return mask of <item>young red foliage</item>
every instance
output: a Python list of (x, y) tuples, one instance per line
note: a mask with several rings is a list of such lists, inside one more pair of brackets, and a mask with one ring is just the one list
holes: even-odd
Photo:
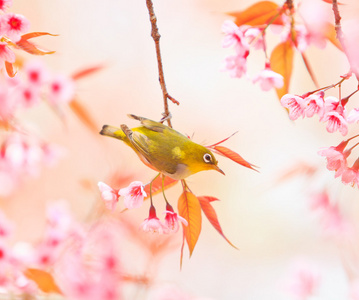
[(232, 244), (224, 234), (218, 220), (217, 214), (216, 213), (210, 202), (211, 202), (218, 199), (215, 198), (210, 196), (199, 196), (198, 199), (200, 203), (202, 210), (212, 225), (220, 234), (230, 245), (236, 249), (238, 249), (237, 247)]
[(243, 166), (251, 169), (258, 172), (254, 167), (257, 167), (243, 159), (239, 154), (233, 151), (226, 147), (222, 146), (215, 146), (214, 145), (213, 150), (219, 154), (224, 156), (230, 159)]
[[(162, 190), (162, 176), (164, 175), (159, 175), (152, 183), (152, 195), (155, 195), (161, 192)], [(167, 177), (164, 177), (163, 187), (164, 189), (165, 190), (175, 185), (178, 181), (166, 176)], [(150, 196), (150, 185), (146, 185), (144, 189), (147, 195), (144, 199), (145, 200), (149, 198)]]
[(6, 71), (9, 77), (13, 78), (16, 75), (16, 71), (14, 69), (13, 64), (6, 61), (5, 60), (5, 65)]
[(59, 36), (56, 34), (52, 34), (45, 32), (31, 32), (33, 33), (28, 33), (21, 36), (22, 41), (23, 40), (26, 40), (36, 37), (47, 35), (54, 36)]
[(27, 268), (24, 273), (27, 278), (35, 282), (41, 291), (45, 292), (46, 293), (53, 293), (62, 294), (61, 290), (60, 290), (51, 274), (45, 271), (39, 269), (31, 268)]
[(104, 67), (101, 65), (96, 65), (98, 66), (94, 66), (83, 69), (76, 72), (72, 75), (72, 79), (75, 80), (82, 79), (82, 78), (92, 74), (102, 69)]
[(191, 256), (198, 239), (201, 232), (201, 225), (202, 221), (201, 210), (201, 206), (199, 201), (195, 195), (188, 191), (184, 191), (181, 195), (178, 201), (178, 212), (180, 216), (187, 220), (188, 226), (182, 225), (183, 229), (184, 237), (186, 240), (189, 250)]
[(270, 58), (270, 66), (273, 71), (282, 75), (284, 79), (284, 84), (282, 88), (276, 89), (277, 95), (280, 100), (283, 95), (287, 94), (289, 90), (289, 86), (292, 73), (294, 53), (292, 44), (290, 41), (286, 41), (277, 45), (272, 52)]
[(69, 104), (69, 105), (72, 110), (77, 116), (89, 129), (97, 134), (98, 132), (98, 126), (90, 114), (86, 107), (81, 104), (77, 99), (73, 99)]
[(272, 24), (283, 25), (281, 18), (275, 18), (280, 12), (280, 7), (276, 3), (269, 1), (261, 1), (254, 4), (246, 9), (242, 11), (234, 12), (227, 13), (227, 14), (236, 18), (234, 22), (239, 26), (244, 25), (257, 26), (266, 25), (272, 21)]
[(43, 55), (52, 54), (56, 52), (54, 51), (49, 51), (43, 50), (39, 48), (32, 43), (28, 41), (28, 39), (22, 37), (20, 40), (21, 41), (16, 42), (16, 47), (21, 49), (31, 54), (36, 55)]

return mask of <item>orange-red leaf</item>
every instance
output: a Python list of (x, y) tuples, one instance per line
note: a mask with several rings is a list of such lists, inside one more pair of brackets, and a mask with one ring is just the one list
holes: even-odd
[[(161, 192), (162, 192), (162, 177), (163, 175), (162, 174), (156, 178), (152, 183), (152, 195), (155, 195)], [(175, 185), (178, 181), (167, 176), (165, 176), (163, 184), (164, 191), (165, 190)], [(146, 185), (144, 191), (145, 191), (147, 195), (144, 199), (148, 199), (150, 196), (150, 186), (148, 185)]]
[(328, 22), (326, 25), (324, 34), (325, 34), (326, 39), (327, 39), (336, 47), (341, 51), (343, 51), (342, 45), (340, 43), (336, 36), (336, 32), (335, 27), (334, 25)]
[(26, 40), (37, 37), (47, 35), (54, 36), (58, 36), (58, 35), (45, 32), (30, 32), (32, 33), (28, 33), (21, 36), (22, 41), (23, 40)]
[(69, 105), (72, 110), (83, 123), (92, 131), (98, 133), (98, 128), (99, 128), (93, 118), (90, 114), (86, 107), (81, 104), (77, 99), (73, 99), (69, 104)]
[(73, 74), (72, 77), (73, 80), (77, 80), (92, 74), (102, 69), (104, 67), (101, 65), (96, 65), (98, 66), (94, 66), (83, 69)]
[(56, 52), (54, 51), (49, 51), (43, 50), (39, 48), (32, 43), (30, 42), (26, 39), (21, 38), (16, 44), (17, 47), (31, 54), (36, 55), (43, 55), (52, 54)]
[(45, 271), (39, 269), (29, 268), (24, 272), (24, 273), (27, 278), (35, 282), (38, 286), (40, 290), (46, 293), (55, 293), (62, 294), (61, 290), (60, 290), (51, 274)]
[(183, 230), (189, 250), (191, 256), (193, 252), (195, 246), (198, 240), (201, 230), (201, 224), (202, 220), (201, 213), (201, 207), (199, 201), (195, 195), (190, 192), (186, 191), (181, 194), (181, 195), (178, 201), (178, 209), (179, 215), (186, 219), (188, 223), (188, 226), (183, 225)]
[(286, 41), (277, 45), (271, 54), (270, 61), (270, 65), (272, 70), (280, 74), (284, 77), (284, 84), (282, 88), (276, 89), (277, 94), (279, 99), (281, 99), (283, 95), (287, 94), (289, 90), (289, 86), (292, 73), (293, 66), (293, 62), (294, 54), (293, 47), (290, 41)]
[(228, 243), (233, 247), (237, 249), (239, 249), (231, 243), (224, 234), (220, 225), (218, 219), (217, 215), (214, 209), (210, 203), (209, 199), (213, 198), (214, 197), (204, 196), (199, 196), (198, 199), (200, 203), (202, 210), (210, 222), (213, 226)]
[(211, 196), (200, 196), (202, 197), (198, 197), (198, 199), (200, 198), (205, 200), (209, 202), (218, 201), (219, 201), (219, 199), (215, 197)]
[(5, 65), (6, 71), (9, 77), (13, 78), (16, 75), (16, 71), (14, 69), (13, 64), (6, 61), (5, 60)]
[[(269, 1), (262, 1), (254, 4), (246, 9), (242, 11), (226, 13), (234, 17), (235, 17), (235, 23), (239, 26), (246, 24), (247, 25), (255, 26), (266, 25), (272, 21), (272, 24), (276, 24), (281, 25), (283, 24), (282, 20), (279, 16), (280, 7), (276, 3)], [(274, 17), (278, 16), (277, 18)]]
[(250, 163), (245, 160), (237, 153), (233, 151), (226, 147), (222, 146), (214, 146), (213, 148), (217, 153), (226, 157), (245, 167), (249, 168), (253, 170), (258, 171), (253, 167), (257, 167), (256, 166)]

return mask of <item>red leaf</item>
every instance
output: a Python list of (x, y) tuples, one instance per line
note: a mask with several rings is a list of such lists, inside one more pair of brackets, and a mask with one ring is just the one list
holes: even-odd
[(53, 34), (45, 32), (31, 32), (33, 33), (28, 33), (21, 36), (21, 37), (22, 40), (26, 40), (36, 37), (47, 35), (54, 36), (58, 36), (57, 34)]
[(250, 163), (245, 160), (237, 153), (233, 151), (226, 147), (220, 146), (214, 146), (213, 148), (217, 153), (226, 157), (245, 167), (246, 167), (258, 172), (255, 168), (256, 166)]
[(219, 199), (215, 197), (211, 196), (200, 196), (202, 197), (198, 197), (198, 199), (200, 198), (204, 199), (209, 202), (218, 201), (219, 201)]
[(55, 281), (53, 277), (50, 273), (39, 269), (30, 268), (26, 269), (24, 273), (27, 278), (35, 282), (41, 291), (45, 292), (46, 293), (55, 293), (62, 294), (61, 290), (59, 288), (55, 282)]
[(5, 65), (6, 71), (9, 77), (13, 78), (16, 74), (16, 72), (14, 70), (13, 64), (6, 61), (5, 60)]
[(229, 244), (236, 249), (239, 249), (231, 243), (224, 234), (218, 220), (217, 215), (214, 209), (210, 203), (210, 199), (214, 198), (213, 197), (207, 196), (199, 196), (198, 199), (200, 203), (202, 210), (212, 225)]
[(73, 80), (77, 80), (92, 74), (102, 69), (104, 67), (101, 65), (96, 65), (98, 66), (94, 66), (83, 69), (73, 74), (72, 77)]
[(28, 39), (21, 39), (15, 44), (17, 47), (31, 54), (36, 55), (43, 55), (52, 54), (56, 52), (54, 51), (49, 51), (43, 50), (39, 48), (32, 43), (27, 40)]
[(228, 137), (212, 145), (206, 147), (211, 148), (212, 148), (217, 145), (221, 144), (226, 141), (230, 138), (237, 133), (239, 132), (237, 131)]
[(281, 18), (279, 17), (280, 13), (280, 7), (276, 3), (269, 1), (262, 1), (254, 4), (246, 9), (242, 11), (226, 13), (236, 18), (234, 22), (239, 26), (244, 25), (244, 24), (253, 26), (268, 25), (269, 21), (272, 24), (282, 25), (283, 23)]
[[(162, 192), (162, 177), (163, 175), (162, 174), (156, 178), (152, 183), (152, 195), (155, 195), (161, 192)], [(175, 185), (178, 181), (167, 176), (165, 176), (164, 180), (163, 185), (165, 190)], [(144, 191), (145, 191), (147, 195), (144, 199), (148, 199), (150, 196), (150, 184), (146, 185)]]
[(92, 131), (96, 132), (96, 135), (98, 132), (98, 127), (96, 123), (88, 111), (86, 107), (81, 104), (78, 100), (74, 99), (69, 103), (69, 105), (72, 110), (83, 123)]
[(286, 41), (277, 45), (271, 54), (270, 61), (270, 65), (272, 70), (277, 73), (281, 74), (284, 78), (284, 84), (282, 88), (276, 89), (277, 94), (279, 99), (281, 99), (283, 95), (287, 94), (289, 90), (289, 86), (292, 73), (293, 65), (293, 60), (294, 54), (293, 47), (290, 41)]
[(187, 220), (188, 224), (187, 226), (182, 224), (183, 228), (184, 235), (186, 239), (190, 254), (190, 256), (192, 255), (194, 248), (198, 240), (201, 230), (201, 224), (202, 220), (201, 213), (201, 207), (199, 201), (195, 195), (188, 191), (184, 191), (181, 195), (178, 201), (178, 209), (179, 215)]

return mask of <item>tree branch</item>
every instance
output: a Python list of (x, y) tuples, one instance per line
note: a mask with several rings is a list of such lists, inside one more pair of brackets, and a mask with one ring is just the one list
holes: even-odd
[(164, 105), (164, 111), (163, 116), (167, 121), (169, 127), (172, 127), (170, 117), (170, 113), (168, 105), (168, 99), (179, 106), (179, 102), (169, 95), (166, 88), (163, 69), (162, 61), (159, 42), (161, 37), (158, 30), (157, 23), (157, 19), (154, 12), (152, 0), (146, 0), (146, 4), (149, 12), (151, 25), (151, 35), (155, 43), (156, 52), (159, 76), (159, 80), (163, 95)]

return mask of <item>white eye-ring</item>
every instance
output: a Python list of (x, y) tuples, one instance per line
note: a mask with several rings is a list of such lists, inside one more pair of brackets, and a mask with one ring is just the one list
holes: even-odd
[(204, 154), (203, 158), (204, 162), (208, 163), (212, 162), (212, 158), (210, 154), (206, 153), (207, 154)]

